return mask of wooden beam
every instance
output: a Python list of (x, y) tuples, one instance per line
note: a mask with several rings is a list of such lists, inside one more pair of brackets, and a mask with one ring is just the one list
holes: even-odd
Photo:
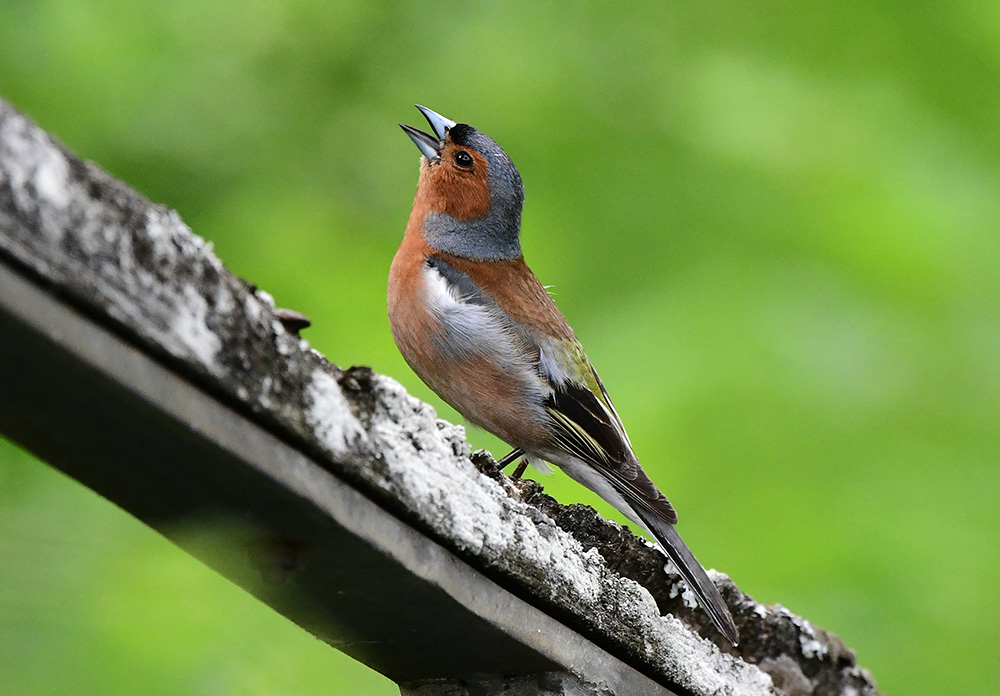
[(660, 555), (614, 525), (590, 515), (581, 534), (581, 514), (512, 487), (501, 474), (486, 475), (471, 462), (463, 429), (437, 420), (432, 408), (411, 397), (394, 381), (363, 368), (342, 370), (314, 351), (277, 317), (270, 297), (233, 276), (174, 212), (157, 205), (67, 151), (17, 111), (0, 100), (0, 431), (123, 508), (320, 638), (395, 680), (407, 695), (447, 693), (772, 694), (773, 683), (837, 685), (861, 695), (876, 694), (873, 683), (838, 639), (786, 611), (757, 604), (722, 575), (717, 576), (740, 624), (745, 644), (725, 652), (693, 631), (703, 616), (682, 606)]

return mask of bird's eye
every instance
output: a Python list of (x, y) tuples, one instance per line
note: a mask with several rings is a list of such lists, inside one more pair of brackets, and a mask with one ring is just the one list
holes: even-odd
[(471, 169), (473, 165), (473, 159), (469, 153), (463, 150), (457, 150), (454, 155), (454, 161), (456, 165), (464, 169)]

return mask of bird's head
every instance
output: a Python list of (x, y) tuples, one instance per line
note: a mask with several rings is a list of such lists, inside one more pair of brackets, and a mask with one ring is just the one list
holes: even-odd
[(507, 154), (495, 141), (467, 124), (454, 122), (425, 107), (417, 106), (434, 132), (430, 134), (411, 126), (399, 124), (422, 153), (421, 168), (415, 207), (423, 212), (421, 232), (432, 248), (463, 257), (490, 260), (519, 258), (521, 254), (519, 241), (520, 219), (524, 196), (522, 180), (517, 169)]

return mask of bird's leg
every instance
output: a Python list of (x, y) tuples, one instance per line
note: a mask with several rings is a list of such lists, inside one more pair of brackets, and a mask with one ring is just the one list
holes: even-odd
[(519, 480), (522, 476), (528, 465), (528, 461), (525, 457), (518, 465), (511, 476), (512, 479)]
[(502, 470), (521, 457), (525, 454), (523, 450), (519, 448), (516, 448), (496, 462), (498, 467)]
[(528, 464), (524, 451), (520, 448), (516, 448), (497, 462), (499, 468), (502, 470), (519, 458), (525, 457), (521, 461), (516, 468), (510, 478), (517, 480), (521, 478)]

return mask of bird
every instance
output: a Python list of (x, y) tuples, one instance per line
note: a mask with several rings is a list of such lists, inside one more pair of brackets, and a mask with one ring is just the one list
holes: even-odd
[(391, 331), (404, 360), (426, 385), (470, 422), (490, 432), (515, 449), (501, 463), (523, 457), (535, 464), (553, 463), (573, 479), (593, 491), (650, 534), (670, 560), (721, 634), (735, 646), (740, 638), (734, 620), (718, 590), (675, 529), (677, 511), (641, 467), (622, 422), (602, 382), (566, 319), (524, 260), (520, 242), (524, 189), (520, 173), (508, 155), (494, 140), (466, 123), (456, 122), (417, 104), (433, 133), (399, 124), (421, 153), (419, 178), (412, 211), (388, 276), (387, 305)]

